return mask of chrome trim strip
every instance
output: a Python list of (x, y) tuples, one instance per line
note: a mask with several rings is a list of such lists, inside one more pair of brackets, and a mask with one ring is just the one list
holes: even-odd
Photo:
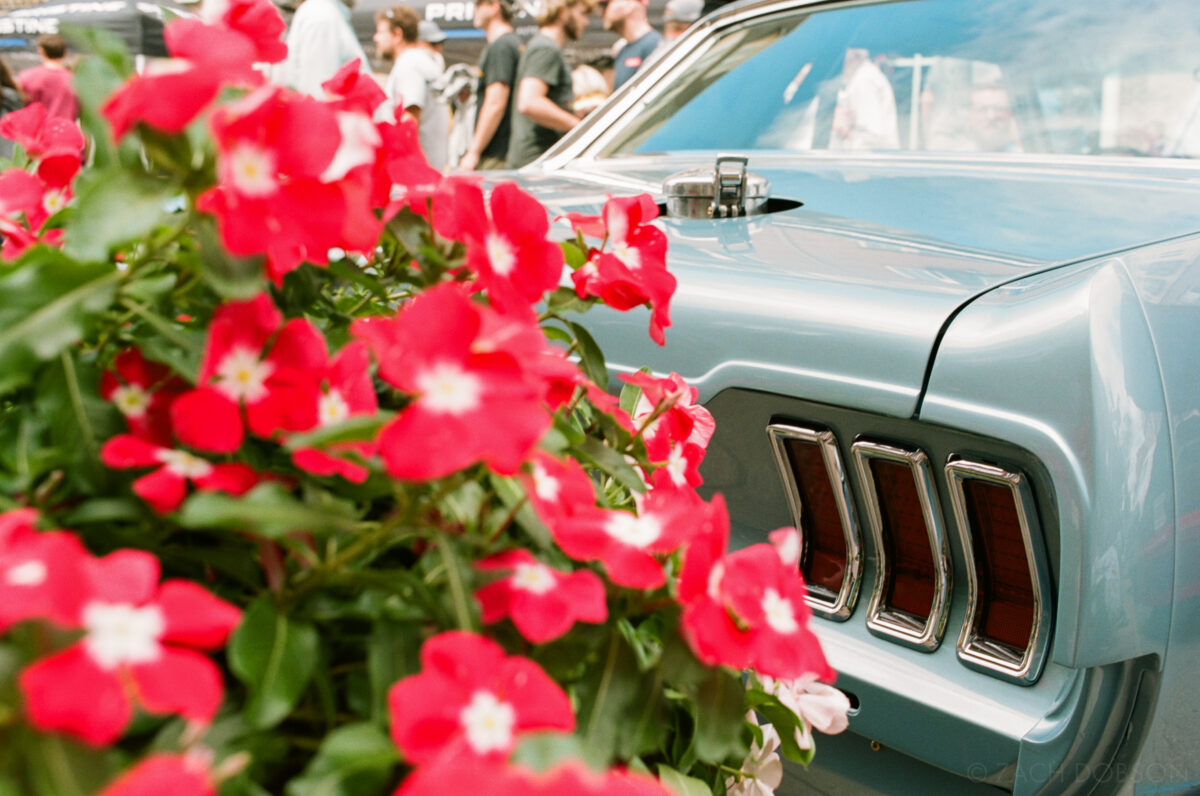
[[(966, 617), (957, 642), (957, 656), (967, 666), (1021, 684), (1031, 684), (1041, 673), (1049, 643), (1051, 622), (1049, 596), (1051, 592), (1049, 573), (1045, 555), (1038, 554), (1041, 536), (1031, 490), (1027, 480), (1023, 475), (979, 462), (953, 458), (944, 466), (956, 522), (966, 561), (968, 598)], [(1034, 612), (1030, 641), (1023, 655), (1018, 656), (1008, 647), (978, 636), (980, 613), (978, 594), (979, 578), (976, 566), (963, 482), (969, 479), (980, 480), (1008, 488), (1013, 496), (1033, 589)]]
[[(871, 632), (930, 653), (939, 646), (946, 626), (952, 577), (949, 548), (928, 458), (920, 449), (911, 450), (859, 439), (852, 447), (876, 551), (876, 576), (867, 614), (867, 626)], [(889, 609), (884, 603), (890, 569), (883, 537), (883, 521), (876, 485), (868, 463), (873, 459), (881, 459), (907, 465), (912, 473), (926, 528), (934, 565), (934, 593), (929, 616), (923, 623), (908, 613)]]
[(800, 494), (786, 451), (786, 440), (796, 439), (815, 444), (820, 448), (827, 475), (832, 488), (846, 547), (846, 567), (841, 589), (835, 594), (830, 590), (806, 584), (808, 588), (806, 601), (815, 614), (837, 621), (845, 621), (852, 614), (860, 590), (863, 567), (863, 555), (861, 535), (853, 507), (853, 497), (834, 434), (830, 431), (781, 423), (772, 423), (767, 428), (778, 470), (783, 481), (794, 526), (800, 531), (802, 547), (807, 545), (801, 521), (802, 513)]

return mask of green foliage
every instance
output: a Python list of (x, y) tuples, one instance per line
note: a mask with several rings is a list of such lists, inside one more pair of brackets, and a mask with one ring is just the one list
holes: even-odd
[(286, 718), (303, 694), (313, 676), (317, 663), (319, 636), (314, 626), (282, 614), (268, 598), (260, 598), (248, 607), (242, 622), (229, 643), (229, 660), (231, 669), (247, 688), (248, 698), (243, 712), (250, 725), (259, 728), (272, 727)]

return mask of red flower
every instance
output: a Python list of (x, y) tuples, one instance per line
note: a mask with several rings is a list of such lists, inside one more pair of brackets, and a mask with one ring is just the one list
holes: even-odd
[(243, 436), (239, 405), (245, 405), (247, 425), (254, 434), (268, 439), (278, 432), (310, 430), (318, 424), (321, 395), (320, 384), (326, 370), (327, 351), (323, 335), (306, 319), (294, 319), (286, 322), (267, 294), (260, 294), (252, 299), (225, 303), (214, 314), (195, 390), (177, 399), (172, 406), (172, 422), (179, 440), (192, 447), (213, 452), (232, 452), (240, 446)]
[(185, 498), (189, 481), (200, 491), (220, 491), (235, 495), (244, 494), (259, 482), (259, 476), (248, 465), (240, 463), (212, 463), (185, 450), (163, 446), (129, 434), (123, 434), (109, 439), (101, 449), (101, 461), (107, 466), (118, 469), (153, 467), (158, 469), (133, 481), (132, 490), (160, 514), (175, 510)]
[(686, 549), (677, 595), (684, 607), (680, 629), (695, 655), (704, 663), (742, 669), (749, 668), (771, 677), (790, 679), (811, 673), (826, 681), (837, 676), (826, 660), (818, 640), (807, 625), (811, 614), (806, 604), (804, 583), (796, 567), (797, 538), (788, 533), (773, 535), (775, 544), (758, 544), (721, 556), (729, 530), (723, 501), (715, 501), (711, 523), (699, 532)]
[(563, 271), (564, 260), (561, 248), (548, 239), (549, 221), (544, 207), (534, 198), (517, 187), (515, 183), (501, 183), (494, 188), (486, 207), (482, 189), (472, 181), (457, 178), (445, 180), (434, 197), (433, 220), (436, 231), (447, 238), (465, 241), (467, 249), (467, 264), (496, 306), (507, 307), (523, 303), (527, 306), (541, 300), (546, 292), (557, 287)]
[(511, 571), (511, 575), (487, 585), (477, 591), (476, 597), (482, 607), (482, 619), (485, 624), (495, 623), (508, 616), (523, 636), (533, 643), (544, 643), (565, 634), (576, 621), (595, 623), (605, 622), (607, 615), (604, 586), (600, 578), (590, 571), (564, 572), (551, 568), (537, 560), (527, 550), (514, 550), (492, 556), (477, 563), (477, 568), (484, 571)]
[[(377, 399), (369, 371), (369, 356), (367, 346), (359, 340), (346, 346), (324, 370), (316, 426), (334, 425), (354, 416), (373, 415), (377, 410)], [(365, 459), (374, 455), (375, 447), (372, 443), (347, 442), (330, 446), (328, 450), (305, 448), (293, 452), (293, 462), (302, 469), (316, 475), (341, 475), (348, 480), (358, 483), (364, 482), (368, 474), (367, 468), (338, 454), (350, 453)]]
[(80, 568), (88, 553), (73, 535), (62, 531), (38, 532), (34, 526), (38, 513), (32, 509), (17, 509), (0, 514), (0, 634), (16, 623), (27, 619), (44, 618), (65, 625), (70, 624), (78, 608)]
[(675, 290), (676, 280), (665, 268), (666, 239), (663, 232), (649, 223), (658, 216), (658, 206), (647, 193), (638, 196), (625, 198), (610, 197), (604, 207), (600, 218), (572, 214), (568, 217), (574, 227), (585, 234), (599, 233), (598, 221), (602, 220), (604, 234), (611, 247), (608, 251), (593, 252), (586, 265), (571, 274), (579, 297), (596, 296), (615, 309), (624, 310), (648, 303), (651, 309), (650, 337), (661, 346), (664, 342), (664, 328), (670, 325), (669, 301)]
[(170, 440), (169, 409), (173, 400), (187, 389), (186, 383), (174, 375), (166, 366), (146, 360), (137, 348), (127, 348), (118, 353), (114, 360), (114, 370), (107, 371), (101, 376), (100, 389), (102, 397), (113, 404), (126, 419), (130, 429), (134, 434), (156, 441), (165, 442)]
[(377, 130), (363, 114), (340, 112), (322, 102), (275, 87), (265, 87), (213, 114), (212, 127), (218, 150), (218, 184), (197, 198), (197, 209), (215, 214), (224, 244), (234, 255), (266, 254), (268, 276), (277, 283), (303, 261), (326, 264), (330, 248), (359, 251), (371, 249), (382, 226), (371, 211), (368, 169), (361, 170), (361, 178), (343, 179), (355, 166), (373, 164), (379, 140)]
[[(221, 0), (204, 4), (202, 8), (205, 22), (239, 34), (250, 43), (253, 53), (251, 61), (261, 63), (278, 63), (286, 58), (287, 48), (283, 41), (286, 25), (276, 5), (268, 0)], [(206, 62), (214, 58), (229, 57), (220, 53), (205, 52), (203, 49), (192, 51), (177, 43), (172, 55), (192, 58)]]
[(373, 182), (373, 207), (387, 202), (383, 218), (390, 218), (403, 207), (407, 206), (414, 212), (425, 217), (427, 213), (427, 200), (434, 195), (443, 178), (441, 172), (429, 166), (419, 143), (419, 133), (417, 121), (409, 117), (394, 123), (382, 123), (377, 125), (382, 141), (374, 171)]
[(157, 753), (148, 756), (123, 773), (96, 796), (162, 796), (166, 794), (173, 796), (214, 796), (216, 792), (207, 761), (196, 755), (183, 755), (163, 753)]
[(73, 624), (85, 631), (83, 638), (71, 647), (35, 662), (21, 673), (19, 681), (31, 723), (39, 729), (66, 732), (92, 744), (108, 744), (120, 737), (131, 718), (134, 701), (154, 713), (176, 713), (196, 722), (209, 723), (224, 696), (221, 675), (216, 665), (197, 650), (220, 649), (241, 617), (237, 608), (215, 597), (191, 581), (169, 580), (158, 586), (159, 564), (150, 553), (123, 549), (100, 559), (88, 559), (83, 569), (86, 594)]
[(538, 773), (494, 759), (460, 758), (447, 755), (430, 764), (419, 766), (396, 791), (395, 796), (443, 796), (452, 786), (453, 792), (486, 796), (673, 796), (673, 792), (652, 776), (615, 769), (600, 773), (590, 771), (577, 761), (565, 761), (546, 771)]
[(455, 631), (439, 634), (425, 643), (421, 652), (423, 672), (400, 680), (388, 692), (393, 738), (409, 762), (420, 764), (434, 760), (443, 752), (457, 756), (459, 751), (472, 755), (505, 757), (515, 747), (518, 733), (537, 730), (573, 731), (575, 721), (567, 695), (537, 664), (525, 658), (505, 655), (501, 647), (491, 640), (471, 633)]
[(460, 286), (445, 283), (427, 291), (407, 303), (394, 318), (359, 319), (352, 327), (352, 333), (372, 346), (382, 379), (415, 398), (384, 430), (377, 441), (389, 472), (397, 478), (416, 480), (438, 478), (480, 461), (503, 475), (516, 472), (552, 421), (541, 400), (545, 385), (526, 372), (510, 352), (483, 344), (481, 332), (495, 311), (472, 302)]
[(652, 489), (646, 494), (637, 513), (621, 510), (590, 509), (567, 516), (543, 516), (560, 547), (570, 556), (578, 560), (597, 560), (602, 562), (610, 579), (617, 584), (633, 588), (652, 589), (662, 586), (666, 580), (665, 571), (656, 556), (674, 551), (690, 534), (693, 526), (707, 511), (707, 506), (691, 492), (673, 489)]

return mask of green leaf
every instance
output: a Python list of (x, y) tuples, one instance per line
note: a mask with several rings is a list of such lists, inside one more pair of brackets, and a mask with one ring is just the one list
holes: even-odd
[(106, 782), (116, 772), (116, 763), (112, 751), (88, 747), (56, 734), (31, 734), (25, 736), (22, 757), (28, 766), (30, 791), (28, 796), (85, 796), (92, 793), (98, 784)]
[(419, 652), (422, 640), (419, 622), (400, 623), (382, 620), (375, 623), (367, 644), (367, 669), (372, 695), (372, 718), (381, 724), (387, 720), (387, 695), (392, 685), (404, 677), (414, 673), (420, 669)]
[(248, 690), (249, 698), (243, 710), (248, 722), (257, 729), (266, 729), (279, 723), (292, 711), (312, 677), (318, 655), (319, 638), (315, 627), (282, 615), (268, 598), (260, 598), (248, 607), (239, 626), (232, 636), (228, 650), (230, 668)]
[(594, 465), (633, 492), (642, 493), (646, 491), (646, 485), (642, 478), (626, 460), (622, 454), (609, 447), (599, 440), (590, 437), (574, 447), (580, 457)]
[(724, 669), (713, 669), (692, 693), (696, 729), (695, 744), (696, 752), (700, 759), (713, 764), (719, 764), (730, 758), (744, 759), (748, 751), (743, 739), (743, 728), (747, 705), (745, 690), (739, 678)]
[(781, 741), (781, 752), (786, 759), (807, 765), (811, 762), (815, 750), (811, 747), (805, 749), (800, 747), (795, 738), (796, 730), (801, 727), (802, 721), (792, 710), (787, 707), (774, 695), (755, 688), (747, 691), (748, 704), (778, 731)]
[(375, 725), (368, 722), (343, 726), (333, 731), (323, 741), (316, 755), (300, 776), (292, 780), (285, 789), (286, 796), (371, 796), (382, 793), (398, 760), (396, 749), (390, 739)]
[(585, 313), (595, 305), (595, 299), (581, 299), (572, 287), (558, 287), (547, 299), (546, 304), (548, 312), (560, 316), (567, 312)]
[(285, 444), (287, 450), (294, 451), (312, 447), (319, 448), (330, 444), (342, 442), (367, 441), (373, 439), (383, 425), (391, 419), (394, 413), (380, 411), (373, 415), (362, 415), (352, 416), (341, 422), (319, 427), (315, 430), (290, 436)]
[(507, 510), (512, 511), (516, 506), (515, 520), (541, 549), (551, 549), (554, 545), (548, 529), (530, 503), (523, 489), (515, 478), (508, 478), (489, 473), (488, 477), (490, 486)]
[(664, 729), (661, 719), (661, 680), (647, 675), (639, 670), (636, 658), (619, 634), (613, 633), (596, 666), (592, 665), (578, 687), (581, 703), (578, 721), (590, 763), (605, 765), (615, 759), (626, 759), (640, 753), (655, 750)]
[(281, 484), (270, 482), (259, 485), (241, 497), (215, 492), (201, 492), (191, 495), (181, 508), (178, 520), (182, 526), (192, 528), (226, 528), (245, 531), (268, 538), (278, 538), (293, 530), (305, 530), (317, 533), (339, 530), (353, 530), (356, 525), (355, 519), (348, 515), (315, 509), (295, 497)]
[(669, 787), (679, 796), (712, 796), (712, 790), (701, 780), (685, 775), (665, 764), (658, 764), (658, 774), (660, 781)]
[(83, 339), (96, 318), (111, 305), (120, 274), (110, 265), (103, 263), (80, 264), (56, 250), (38, 246), (28, 252), (0, 277), (0, 344), (0, 395), (28, 382), (38, 363), (56, 358), (61, 352)]
[(588, 759), (588, 752), (581, 739), (576, 735), (557, 732), (535, 732), (522, 735), (522, 739), (513, 752), (509, 762), (540, 772), (546, 771), (562, 761)]
[(116, 165), (103, 169), (84, 170), (76, 182), (76, 213), (65, 229), (64, 250), (72, 256), (85, 261), (107, 260), (110, 252), (120, 244), (143, 238), (163, 223), (167, 219), (166, 204), (178, 192), (178, 188), (166, 182), (141, 177)]
[(329, 263), (328, 268), (329, 272), (338, 278), (355, 284), (367, 290), (380, 301), (385, 302), (389, 299), (387, 290), (379, 279), (365, 272), (351, 260), (345, 259), (334, 260)]
[(582, 325), (572, 322), (567, 322), (574, 334), (579, 345), (582, 366), (586, 375), (597, 385), (605, 390), (609, 383), (609, 376), (606, 366), (604, 354), (590, 333)]
[(222, 244), (213, 221), (205, 216), (194, 220), (193, 224), (196, 234), (201, 264), (201, 273), (206, 283), (221, 296), (228, 299), (248, 299), (262, 289), (264, 271), (261, 257), (237, 257), (229, 253)]

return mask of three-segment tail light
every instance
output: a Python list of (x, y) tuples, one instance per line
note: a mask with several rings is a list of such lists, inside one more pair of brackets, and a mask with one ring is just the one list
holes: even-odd
[(852, 445), (877, 554), (876, 578), (867, 614), (867, 625), (872, 632), (920, 649), (933, 650), (940, 644), (947, 618), (951, 580), (949, 548), (937, 500), (928, 458), (922, 451), (860, 440)]
[(834, 435), (827, 430), (783, 424), (773, 424), (768, 427), (780, 473), (783, 477), (793, 521), (801, 536), (800, 569), (807, 586), (809, 606), (817, 613), (831, 619), (844, 620), (850, 616), (858, 595), (863, 565), (862, 550), (850, 489)]
[(1032, 682), (1039, 674), (1049, 633), (1049, 578), (1044, 555), (1039, 554), (1036, 516), (1028, 484), (1023, 475), (978, 462), (955, 459), (946, 464), (946, 475), (967, 564), (968, 594), (967, 616), (958, 640), (958, 655), (965, 664), (1021, 682)]

